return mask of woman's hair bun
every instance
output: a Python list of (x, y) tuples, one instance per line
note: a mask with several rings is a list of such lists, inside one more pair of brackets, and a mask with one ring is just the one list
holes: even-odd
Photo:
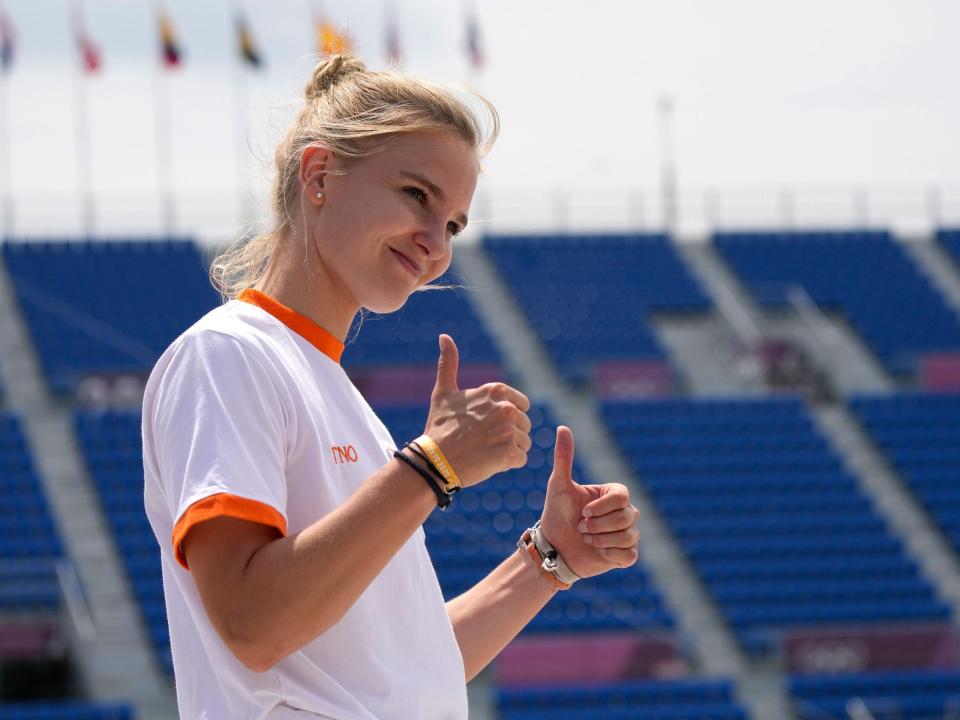
[(352, 56), (335, 54), (317, 64), (305, 89), (305, 95), (308, 100), (312, 100), (324, 94), (327, 90), (346, 76), (356, 72), (366, 72), (366, 67), (360, 59)]

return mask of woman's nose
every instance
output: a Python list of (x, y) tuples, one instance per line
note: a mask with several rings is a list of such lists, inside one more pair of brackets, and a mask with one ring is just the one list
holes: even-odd
[(416, 234), (415, 240), (424, 250), (428, 259), (435, 260), (442, 257), (446, 251), (445, 225), (439, 229), (435, 227), (425, 228)]

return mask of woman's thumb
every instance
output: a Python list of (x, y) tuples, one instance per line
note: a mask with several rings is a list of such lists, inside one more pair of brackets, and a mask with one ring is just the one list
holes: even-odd
[(548, 486), (558, 483), (564, 486), (573, 483), (574, 438), (572, 432), (569, 427), (561, 425), (557, 427), (553, 469), (548, 482)]
[(437, 370), (437, 377), (433, 395), (444, 395), (459, 392), (457, 379), (459, 360), (458, 349), (452, 337), (441, 333), (439, 340), (440, 353)]

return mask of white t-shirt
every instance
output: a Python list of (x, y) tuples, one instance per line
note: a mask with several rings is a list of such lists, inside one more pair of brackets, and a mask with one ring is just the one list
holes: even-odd
[(225, 515), (266, 523), (286, 535), (299, 532), (345, 502), (373, 472), (392, 459), (394, 440), (338, 364), (343, 344), (311, 320), (252, 288), (207, 314), (173, 342), (154, 366), (145, 390), (142, 421), (146, 513), (161, 549), (163, 582), (180, 716), (184, 720), (283, 720), (312, 717), (345, 720), (408, 718), (467, 719), (467, 702), (463, 661), (420, 527), (336, 625), (264, 673), (250, 671), (232, 654), (211, 624), (179, 546), (189, 527), (212, 517)]

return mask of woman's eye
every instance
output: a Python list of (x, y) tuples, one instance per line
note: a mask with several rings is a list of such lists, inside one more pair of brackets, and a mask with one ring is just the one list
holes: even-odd
[(423, 202), (428, 198), (425, 192), (419, 188), (415, 187), (408, 187), (404, 188), (405, 192), (406, 192), (413, 197), (419, 202)]
[(461, 233), (462, 229), (455, 223), (451, 222), (452, 223), (448, 223), (448, 229), (453, 237), (455, 237)]

